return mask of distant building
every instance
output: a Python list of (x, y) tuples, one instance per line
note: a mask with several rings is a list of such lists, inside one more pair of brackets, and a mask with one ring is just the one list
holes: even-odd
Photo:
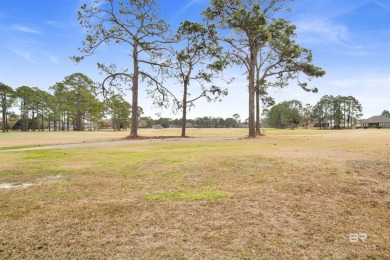
[(382, 116), (374, 116), (370, 118), (365, 120), (362, 120), (361, 123), (361, 127), (364, 128), (390, 128), (390, 118), (389, 118)]
[[(84, 122), (84, 130), (90, 130), (88, 131), (98, 130), (99, 128), (97, 124), (93, 123), (88, 121), (89, 122)], [(55, 130), (54, 123), (52, 122), (50, 122), (50, 129), (54, 131), (60, 131), (61, 131), (62, 127), (60, 126), (64, 126), (63, 130), (67, 130), (66, 122), (58, 122), (57, 129)], [(69, 130), (73, 131), (75, 129), (75, 125), (72, 123), (70, 123), (69, 126)]]

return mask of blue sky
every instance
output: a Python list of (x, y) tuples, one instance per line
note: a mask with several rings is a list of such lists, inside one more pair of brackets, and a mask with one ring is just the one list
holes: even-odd
[[(271, 91), (271, 95), (279, 102), (286, 100), (297, 99), (313, 105), (324, 95), (353, 95), (363, 104), (365, 118), (369, 117), (390, 109), (390, 0), (299, 0), (290, 5), (294, 12), (284, 15), (297, 25), (298, 41), (301, 45), (312, 50), (315, 64), (325, 69), (327, 73), (325, 77), (311, 81), (311, 86), (319, 88), (319, 93), (315, 94), (305, 92), (294, 84), (282, 90)], [(83, 1), (79, 0), (0, 0), (0, 81), (14, 88), (24, 85), (41, 88), (46, 90), (57, 82), (62, 81), (64, 77), (75, 72), (84, 73), (96, 81), (101, 81), (103, 77), (97, 69), (96, 62), (116, 63), (124, 66), (131, 63), (122, 46), (109, 45), (104, 47), (93, 56), (76, 65), (68, 57), (79, 54), (78, 50), (85, 36), (85, 32), (78, 23), (76, 13)], [(196, 108), (189, 112), (189, 118), (208, 115), (229, 117), (238, 112), (245, 119), (248, 113), (247, 103), (248, 97), (245, 78), (241, 69), (236, 67), (225, 72), (226, 75), (234, 75), (238, 80), (229, 86), (229, 95), (220, 103), (209, 103), (202, 101), (196, 104)], [(161, 6), (162, 12), (174, 30), (183, 19), (199, 20), (199, 13), (207, 7), (209, 0), (158, 0)], [(146, 114), (156, 118), (155, 113), (162, 112), (162, 116), (178, 117), (181, 115), (172, 115), (170, 111), (153, 108), (151, 99), (147, 98), (144, 90), (140, 92), (140, 103)]]

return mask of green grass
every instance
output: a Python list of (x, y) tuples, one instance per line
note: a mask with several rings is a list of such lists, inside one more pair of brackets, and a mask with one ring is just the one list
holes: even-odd
[(167, 200), (190, 201), (206, 201), (220, 199), (226, 199), (230, 197), (228, 193), (216, 190), (208, 189), (203, 189), (199, 190), (187, 190), (175, 192), (167, 192), (156, 194), (147, 194), (144, 196), (145, 200), (154, 201)]
[(23, 160), (30, 161), (36, 160), (38, 159), (43, 161), (46, 160), (58, 160), (56, 159), (68, 160), (72, 158), (74, 156), (76, 156), (76, 153), (60, 150), (32, 150), (25, 153), (24, 153), (21, 159)]
[(12, 146), (0, 148), (0, 150), (8, 150), (17, 149), (28, 148), (32, 148), (39, 147), (42, 145), (20, 145), (16, 146)]

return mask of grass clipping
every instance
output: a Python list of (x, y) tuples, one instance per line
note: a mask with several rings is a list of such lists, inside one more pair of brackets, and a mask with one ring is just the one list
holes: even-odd
[(174, 192), (166, 192), (162, 193), (146, 194), (144, 197), (145, 200), (152, 201), (170, 200), (185, 201), (207, 201), (219, 199), (225, 199), (230, 198), (230, 194), (229, 194), (225, 192), (208, 189), (203, 189), (205, 190), (189, 190)]

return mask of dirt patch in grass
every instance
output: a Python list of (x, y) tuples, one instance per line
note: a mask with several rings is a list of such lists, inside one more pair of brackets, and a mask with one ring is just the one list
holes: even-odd
[[(20, 176), (13, 176), (8, 179), (13, 179), (13, 182), (5, 183), (0, 183), (0, 189), (10, 189), (27, 188), (32, 186), (35, 185), (45, 184), (54, 182), (58, 181), (64, 177), (61, 175), (55, 175), (53, 176), (49, 176), (41, 178), (34, 180), (32, 180), (31, 176), (26, 177), (24, 178)], [(33, 182), (22, 182), (21, 179), (28, 179)], [(19, 180), (17, 181), (14, 180)]]
[[(61, 180), (21, 189), (0, 189), (0, 259), (17, 259), (83, 258), (140, 259), (389, 259), (390, 229), (390, 184), (388, 176), (390, 164), (389, 131), (350, 131), (343, 134), (311, 135), (268, 135), (262, 138), (237, 140), (185, 139), (181, 141), (121, 142), (114, 146), (53, 150), (48, 152), (12, 152), (0, 155), (0, 183), (31, 183), (46, 176), (63, 175)], [(366, 241), (350, 242), (350, 234), (367, 234)]]

